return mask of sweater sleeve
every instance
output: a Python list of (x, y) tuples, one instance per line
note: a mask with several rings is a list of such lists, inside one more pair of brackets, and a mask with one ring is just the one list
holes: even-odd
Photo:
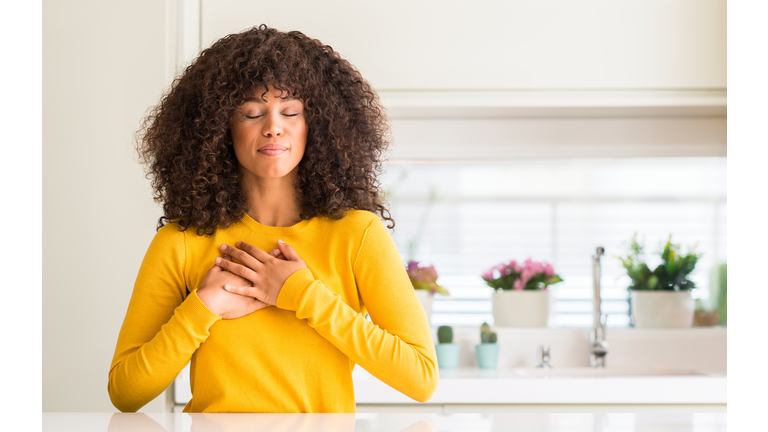
[(185, 298), (186, 288), (184, 265), (186, 257), (185, 234), (174, 225), (167, 225), (158, 231), (150, 245), (141, 265), (123, 324), (121, 328), (109, 373), (108, 392), (113, 405), (121, 411), (136, 411), (162, 393), (173, 381), (181, 370), (185, 367), (200, 344), (207, 339), (210, 327), (221, 318), (209, 310), (199, 299), (194, 291)]
[(277, 307), (295, 311), (298, 319), (306, 319), (309, 325), (357, 364), (388, 385), (419, 402), (427, 402), (435, 392), (438, 382), (438, 370), (435, 350), (427, 317), (416, 296), (393, 240), (380, 220), (376, 219), (367, 228), (353, 268), (359, 294), (371, 318), (370, 322), (344, 302), (340, 296), (327, 288), (322, 281), (316, 280), (307, 268), (292, 274), (282, 288), (277, 300)]

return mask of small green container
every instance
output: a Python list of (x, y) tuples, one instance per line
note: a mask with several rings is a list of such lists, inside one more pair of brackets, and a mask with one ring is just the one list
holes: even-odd
[(499, 345), (496, 343), (485, 343), (483, 344), (476, 345), (476, 355), (478, 367), (484, 369), (495, 369), (497, 366), (497, 362), (499, 350)]
[(438, 367), (441, 369), (455, 369), (458, 365), (460, 344), (454, 343), (443, 343), (435, 345), (438, 363)]

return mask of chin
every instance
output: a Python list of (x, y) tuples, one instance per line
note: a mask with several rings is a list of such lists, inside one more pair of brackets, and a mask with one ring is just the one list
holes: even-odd
[(288, 167), (274, 166), (264, 166), (247, 168), (241, 165), (241, 172), (246, 176), (252, 176), (261, 179), (268, 180), (278, 179), (295, 176), (298, 171), (297, 166)]
[(288, 177), (292, 175), (292, 170), (281, 170), (279, 171), (269, 171), (257, 174), (258, 177), (265, 179), (278, 179)]

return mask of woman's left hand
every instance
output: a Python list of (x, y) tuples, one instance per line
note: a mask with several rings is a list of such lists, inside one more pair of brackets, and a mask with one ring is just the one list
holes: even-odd
[(269, 305), (276, 305), (278, 296), (284, 283), (294, 272), (308, 267), (293, 248), (280, 240), (278, 240), (278, 247), (285, 259), (281, 259), (245, 242), (237, 242), (237, 248), (223, 243), (221, 247), (222, 252), (238, 260), (241, 264), (219, 258), (216, 259), (216, 265), (248, 280), (253, 283), (253, 287), (227, 285), (225, 288), (230, 292), (254, 298)]

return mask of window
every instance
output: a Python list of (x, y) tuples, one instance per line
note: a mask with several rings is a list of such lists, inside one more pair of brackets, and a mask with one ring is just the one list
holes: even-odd
[(607, 250), (602, 262), (603, 311), (609, 314), (608, 326), (617, 327), (629, 326), (628, 279), (616, 256), (626, 253), (625, 244), (635, 231), (644, 239), (649, 267), (659, 264), (655, 252), (668, 235), (685, 250), (694, 245), (703, 254), (690, 278), (699, 286), (694, 295), (706, 302), (709, 272), (713, 266), (726, 260), (726, 157), (624, 158), (472, 162), (389, 162), (383, 181), (396, 223), (393, 237), (403, 258), (434, 264), (440, 276), (438, 282), (449, 290), (450, 297), (435, 296), (431, 325), (477, 326), (484, 321), (493, 323), (490, 300), (492, 291), (479, 276), (482, 271), (502, 261), (532, 259), (551, 263), (564, 282), (553, 286), (554, 302), (551, 325), (558, 327), (591, 327), (591, 256), (599, 245)]

